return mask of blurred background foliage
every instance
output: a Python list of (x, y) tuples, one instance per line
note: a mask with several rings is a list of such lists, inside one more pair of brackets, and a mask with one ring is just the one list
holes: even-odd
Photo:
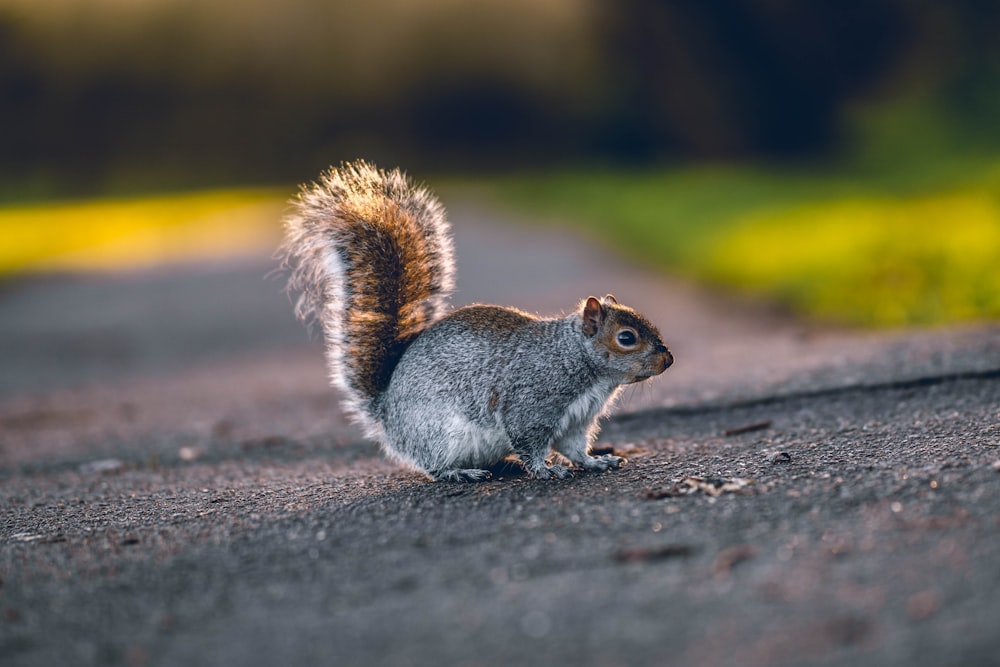
[[(866, 324), (922, 323), (996, 317), (1000, 123), (1000, 4), (992, 0), (477, 0), (369, 0), (362, 2), (235, 0), (0, 0), (0, 203), (0, 220), (7, 245), (0, 271), (81, 264), (56, 258), (35, 259), (30, 233), (100, 240), (124, 249), (93, 251), (96, 257), (128, 257), (123, 238), (147, 238), (151, 228), (192, 229), (223, 201), (244, 209), (230, 230), (272, 229), (282, 195), (231, 188), (308, 181), (329, 164), (360, 157), (420, 174), (484, 179), (509, 204), (583, 224), (597, 237), (654, 265), (733, 288), (754, 291), (816, 317)], [(145, 209), (117, 197), (226, 187), (226, 191), (151, 200)], [(104, 197), (74, 219), (66, 204), (46, 210), (42, 201)], [(168, 209), (185, 224), (162, 223)], [(88, 251), (66, 241), (79, 259)]]

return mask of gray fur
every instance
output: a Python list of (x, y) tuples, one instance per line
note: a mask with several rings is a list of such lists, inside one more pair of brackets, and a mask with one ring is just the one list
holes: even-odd
[(456, 311), (429, 328), (407, 349), (397, 366), (387, 391), (380, 398), (376, 407), (377, 418), (385, 427), (384, 448), (401, 460), (411, 462), (436, 479), (456, 479), (454, 471), (461, 471), (460, 480), (472, 477), (470, 472), (493, 466), (509, 454), (517, 454), (531, 475), (542, 478), (569, 476), (565, 467), (545, 463), (551, 449), (557, 450), (586, 471), (617, 468), (623, 460), (618, 457), (591, 458), (589, 448), (598, 431), (597, 420), (614, 400), (621, 385), (629, 381), (628, 368), (618, 368), (592, 339), (582, 333), (579, 313), (557, 319), (526, 319), (521, 327), (488, 336), (468, 325), (469, 315), (488, 318), (496, 306), (474, 306)]
[[(539, 478), (566, 478), (572, 474), (567, 467), (545, 463), (552, 448), (583, 470), (600, 471), (618, 467), (624, 460), (615, 456), (592, 457), (589, 451), (598, 429), (598, 419), (613, 402), (622, 385), (643, 380), (662, 372), (673, 361), (654, 326), (610, 296), (585, 300), (578, 311), (565, 317), (545, 319), (500, 306), (472, 306), (447, 313), (446, 301), (453, 287), (452, 243), (442, 207), (426, 189), (413, 186), (399, 170), (385, 172), (358, 161), (326, 172), (317, 184), (302, 189), (294, 213), (286, 219), (286, 237), (280, 253), (289, 274), (289, 290), (299, 292), (295, 311), (303, 320), (315, 319), (322, 325), (331, 379), (344, 393), (344, 406), (391, 457), (442, 481), (481, 481), (490, 477), (487, 468), (516, 453), (531, 476)], [(629, 330), (625, 345), (617, 345), (616, 334)]]

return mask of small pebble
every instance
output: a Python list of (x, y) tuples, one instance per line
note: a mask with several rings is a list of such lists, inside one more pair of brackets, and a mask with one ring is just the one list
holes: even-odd
[(179, 458), (183, 461), (188, 462), (194, 461), (202, 456), (202, 452), (200, 448), (193, 446), (181, 446), (178, 451)]
[(992, 469), (996, 472), (1000, 473), (1000, 460), (996, 460), (998, 461), (994, 461), (992, 465)]
[(521, 619), (521, 627), (523, 632), (528, 636), (536, 639), (540, 639), (546, 636), (552, 630), (552, 622), (549, 616), (544, 612), (537, 610), (531, 610)]
[(910, 596), (906, 604), (906, 611), (911, 620), (916, 621), (922, 621), (927, 619), (936, 614), (940, 606), (940, 601), (937, 595), (932, 591), (923, 591)]
[(124, 468), (124, 463), (117, 459), (112, 458), (94, 461), (80, 465), (78, 469), (81, 474), (93, 474), (114, 472)]
[(791, 456), (786, 452), (777, 452), (771, 453), (768, 457), (768, 462), (772, 464), (787, 463), (791, 463)]

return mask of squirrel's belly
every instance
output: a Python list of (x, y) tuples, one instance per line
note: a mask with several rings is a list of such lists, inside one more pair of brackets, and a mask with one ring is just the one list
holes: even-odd
[(446, 431), (448, 435), (444, 455), (449, 467), (460, 468), (482, 468), (495, 464), (513, 451), (510, 440), (501, 425), (483, 425), (472, 421), (461, 415), (453, 415), (446, 421)]

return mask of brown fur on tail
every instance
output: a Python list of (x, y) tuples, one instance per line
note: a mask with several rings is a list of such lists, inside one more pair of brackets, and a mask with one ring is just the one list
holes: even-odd
[(323, 174), (318, 183), (303, 187), (294, 203), (296, 210), (285, 219), (285, 240), (279, 252), (289, 272), (288, 290), (299, 292), (295, 313), (304, 321), (315, 320), (322, 326), (331, 377), (347, 394), (346, 406), (374, 431), (373, 401), (385, 390), (398, 360), (414, 337), (446, 313), (446, 301), (453, 287), (453, 252), (449, 229), (442, 206), (425, 188), (414, 186), (400, 170), (384, 171), (361, 161), (343, 164)]

